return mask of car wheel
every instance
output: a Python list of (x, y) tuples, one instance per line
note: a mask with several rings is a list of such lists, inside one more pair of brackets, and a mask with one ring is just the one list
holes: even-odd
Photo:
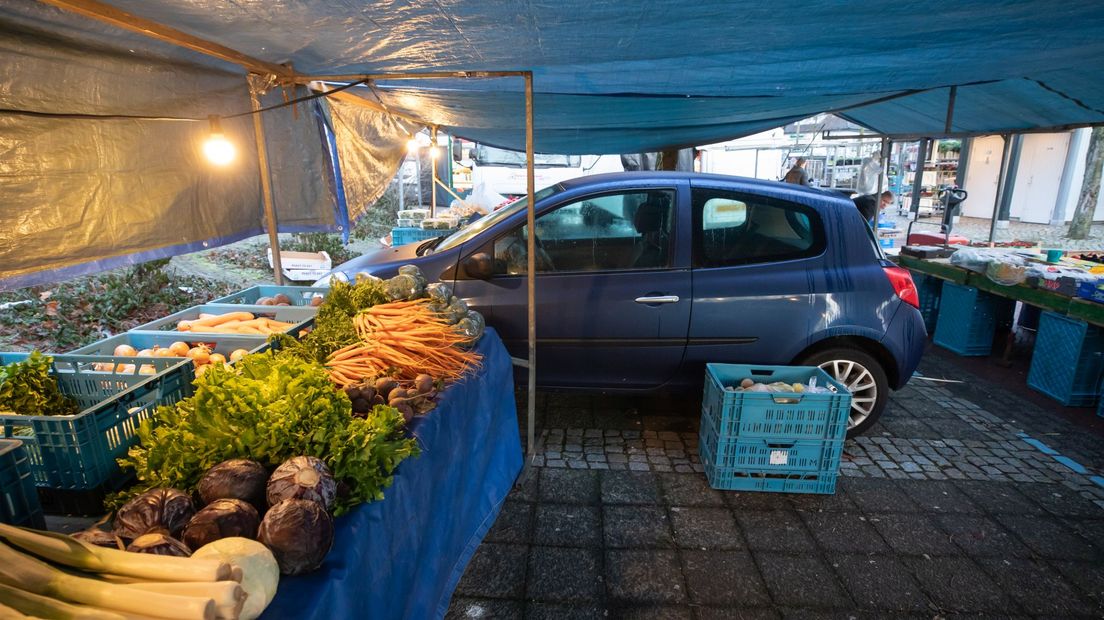
[(874, 357), (862, 350), (846, 347), (837, 347), (816, 352), (802, 359), (798, 364), (810, 366), (817, 366), (848, 388), (852, 393), (851, 411), (849, 415), (847, 436), (852, 437), (862, 434), (872, 426), (884, 411), (888, 398), (889, 389), (887, 376), (882, 366)]

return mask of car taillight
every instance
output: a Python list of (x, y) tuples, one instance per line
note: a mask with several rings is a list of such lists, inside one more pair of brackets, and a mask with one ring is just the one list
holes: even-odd
[(919, 303), (918, 292), (910, 273), (906, 268), (895, 267), (884, 267), (884, 271), (899, 298), (906, 303), (914, 307), (919, 308)]

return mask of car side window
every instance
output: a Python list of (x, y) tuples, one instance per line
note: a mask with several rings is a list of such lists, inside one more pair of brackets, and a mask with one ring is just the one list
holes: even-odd
[(711, 188), (694, 188), (692, 192), (692, 206), (694, 223), (694, 266), (711, 267), (769, 262), (799, 258), (815, 255), (823, 249), (823, 235), (819, 218), (812, 208), (776, 199)]
[[(671, 261), (675, 190), (657, 189), (610, 193), (592, 196), (564, 205), (537, 218), (535, 222), (536, 268), (538, 273), (555, 273), (669, 268)], [(518, 275), (526, 273), (526, 243), (528, 228), (523, 225), (497, 239), (494, 245), (494, 274), (499, 275)]]

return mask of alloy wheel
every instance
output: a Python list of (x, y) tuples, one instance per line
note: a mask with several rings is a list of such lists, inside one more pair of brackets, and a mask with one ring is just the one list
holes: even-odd
[(872, 412), (877, 401), (878, 393), (877, 383), (873, 374), (864, 365), (852, 360), (830, 360), (820, 364), (819, 367), (847, 388), (852, 393), (851, 408), (848, 423), (848, 429), (854, 428), (868, 418)]

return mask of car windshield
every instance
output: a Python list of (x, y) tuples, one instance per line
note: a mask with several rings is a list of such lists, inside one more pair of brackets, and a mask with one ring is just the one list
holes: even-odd
[[(432, 250), (437, 251), (456, 247), (473, 238), (483, 231), (488, 229), (504, 219), (527, 208), (529, 199), (523, 197), (465, 226), (436, 245)], [(536, 192), (534, 196), (537, 202), (565, 190), (561, 184), (555, 184)]]

